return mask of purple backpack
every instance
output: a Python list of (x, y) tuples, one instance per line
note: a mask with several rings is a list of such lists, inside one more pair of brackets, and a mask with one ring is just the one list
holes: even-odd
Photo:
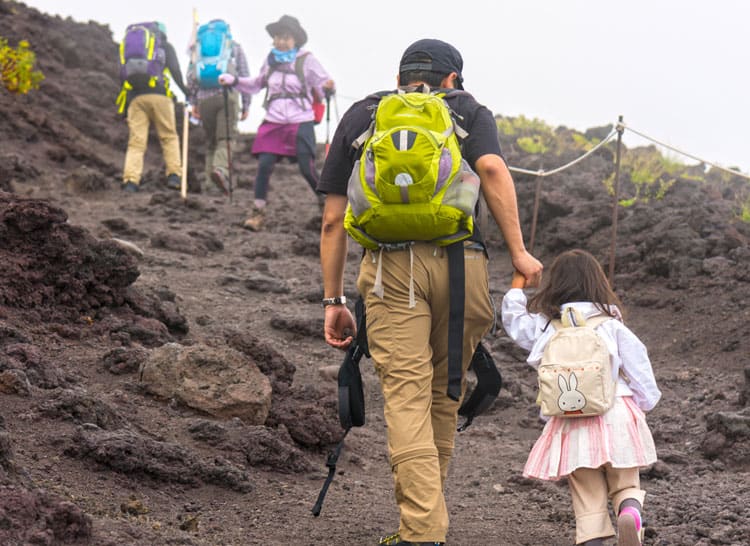
[(120, 45), (120, 78), (123, 83), (127, 82), (135, 89), (141, 90), (149, 87), (153, 87), (159, 82), (163, 80), (163, 74), (166, 63), (166, 55), (162, 42), (162, 34), (156, 22), (143, 22), (129, 25), (126, 29), (125, 36)]

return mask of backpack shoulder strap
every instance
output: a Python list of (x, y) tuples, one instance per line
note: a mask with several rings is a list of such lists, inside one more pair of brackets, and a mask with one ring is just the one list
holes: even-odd
[(600, 325), (614, 318), (605, 314), (601, 314), (591, 317), (589, 317), (586, 321), (585, 325), (592, 328), (596, 328)]
[(377, 91), (379, 92), (372, 93), (366, 96), (365, 99), (374, 99), (378, 101), (378, 103), (369, 107), (372, 111), (371, 121), (367, 129), (352, 142), (351, 146), (356, 149), (360, 149), (364, 144), (374, 133), (375, 121), (375, 114), (380, 100), (385, 97), (394, 93), (394, 91)]
[(603, 313), (586, 318), (580, 311), (573, 307), (567, 307), (563, 313), (561, 319), (555, 319), (551, 321), (556, 330), (569, 327), (588, 326), (592, 328), (596, 328), (600, 325), (609, 320), (613, 319), (613, 317)]
[[(266, 108), (274, 100), (278, 98), (295, 98), (300, 100), (302, 106), (304, 106), (304, 100), (307, 98), (308, 92), (306, 80), (304, 74), (304, 63), (310, 52), (307, 51), (295, 57), (294, 66), (294, 73), (300, 82), (301, 88), (299, 93), (290, 94), (285, 91), (272, 95), (269, 94), (268, 83), (271, 76), (274, 72), (279, 71), (278, 65), (269, 63), (269, 68), (265, 76), (266, 89), (266, 93), (262, 107)], [(287, 70), (282, 72), (289, 73)]]
[(470, 135), (459, 123), (459, 120), (463, 121), (464, 118), (452, 109), (446, 100), (448, 97), (452, 97), (460, 95), (471, 96), (471, 94), (463, 90), (453, 89), (445, 91), (441, 90), (432, 92), (442, 97), (451, 116), (453, 123), (453, 130), (458, 138), (463, 141)]

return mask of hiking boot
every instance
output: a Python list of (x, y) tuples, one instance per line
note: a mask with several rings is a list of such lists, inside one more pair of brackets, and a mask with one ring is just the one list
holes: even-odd
[(181, 190), (181, 180), (179, 175), (173, 173), (167, 176), (167, 188), (175, 190)]
[(265, 222), (265, 208), (254, 208), (252, 213), (250, 217), (244, 222), (243, 226), (244, 228), (255, 232), (260, 231), (262, 227)]
[(122, 183), (121, 188), (122, 191), (128, 193), (135, 193), (139, 191), (139, 185), (131, 181), (126, 181)]
[(442, 546), (445, 544), (442, 542), (434, 542), (430, 541), (424, 542), (419, 542), (401, 541), (399, 533), (395, 533), (381, 538), (378, 543), (378, 546)]
[(634, 516), (628, 513), (622, 513), (618, 516), (617, 523), (617, 546), (641, 546), (641, 534), (637, 528), (636, 522)]
[(210, 178), (217, 188), (221, 190), (225, 195), (229, 195), (229, 187), (227, 178), (222, 169), (216, 168), (211, 172)]

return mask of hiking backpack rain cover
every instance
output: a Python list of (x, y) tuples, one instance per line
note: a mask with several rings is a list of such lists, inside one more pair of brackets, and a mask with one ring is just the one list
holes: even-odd
[(227, 23), (221, 20), (214, 20), (199, 27), (197, 34), (195, 70), (196, 79), (201, 88), (216, 88), (221, 87), (218, 78), (220, 74), (234, 71), (231, 65), (232, 47), (232, 37)]
[(354, 142), (362, 148), (361, 158), (355, 163), (348, 185), (348, 204), (344, 225), (349, 234), (365, 248), (376, 249), (389, 243), (416, 241), (428, 241), (444, 246), (470, 237), (473, 231), (473, 216), (479, 193), (479, 178), (462, 157), (457, 136), (464, 138), (467, 134), (455, 122), (442, 93), (400, 91), (380, 97), (370, 128)]
[(566, 307), (561, 321), (551, 321), (556, 330), (545, 347), (538, 370), (538, 382), (539, 392), (537, 402), (540, 406), (542, 415), (562, 417), (585, 417), (601, 415), (610, 409), (614, 402), (616, 382), (612, 375), (611, 357), (604, 341), (594, 328), (613, 317), (605, 315), (594, 316), (586, 320), (573, 307)]
[(163, 78), (166, 62), (166, 54), (161, 41), (161, 32), (156, 22), (143, 22), (129, 25), (126, 29), (124, 37), (120, 45), (120, 78), (123, 85), (128, 85), (135, 90), (142, 90), (156, 86), (157, 81)]

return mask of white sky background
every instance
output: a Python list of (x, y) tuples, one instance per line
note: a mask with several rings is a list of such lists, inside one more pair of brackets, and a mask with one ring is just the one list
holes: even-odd
[[(220, 17), (230, 22), (234, 38), (243, 46), (253, 75), (257, 73), (272, 44), (264, 26), (286, 13), (297, 17), (309, 35), (308, 47), (337, 82), (339, 116), (355, 100), (371, 92), (393, 87), (402, 50), (418, 38), (434, 37), (453, 43), (463, 54), (465, 88), (497, 114), (541, 119), (553, 127), (561, 125), (580, 130), (615, 122), (621, 113), (627, 125), (701, 158), (750, 172), (750, 31), (750, 2), (743, 0), (524, 0), (436, 0), (416, 3), (399, 0), (295, 0), (267, 1), (195, 0), (191, 2), (140, 0), (117, 2), (74, 0), (25, 0), (40, 11), (109, 25), (118, 43), (128, 23), (156, 19), (166, 23), (168, 36), (177, 51), (184, 72), (189, 61), (186, 51), (192, 24), (192, 7), (196, 8), (201, 22)], [(249, 120), (241, 125), (243, 131), (253, 131), (263, 118), (262, 94), (254, 96)], [(630, 147), (649, 143), (626, 130), (625, 143)], [(662, 149), (667, 156), (689, 163), (694, 161)], [(325, 120), (318, 128), (318, 141), (325, 140)], [(335, 127), (336, 109), (331, 114), (331, 137)]]

